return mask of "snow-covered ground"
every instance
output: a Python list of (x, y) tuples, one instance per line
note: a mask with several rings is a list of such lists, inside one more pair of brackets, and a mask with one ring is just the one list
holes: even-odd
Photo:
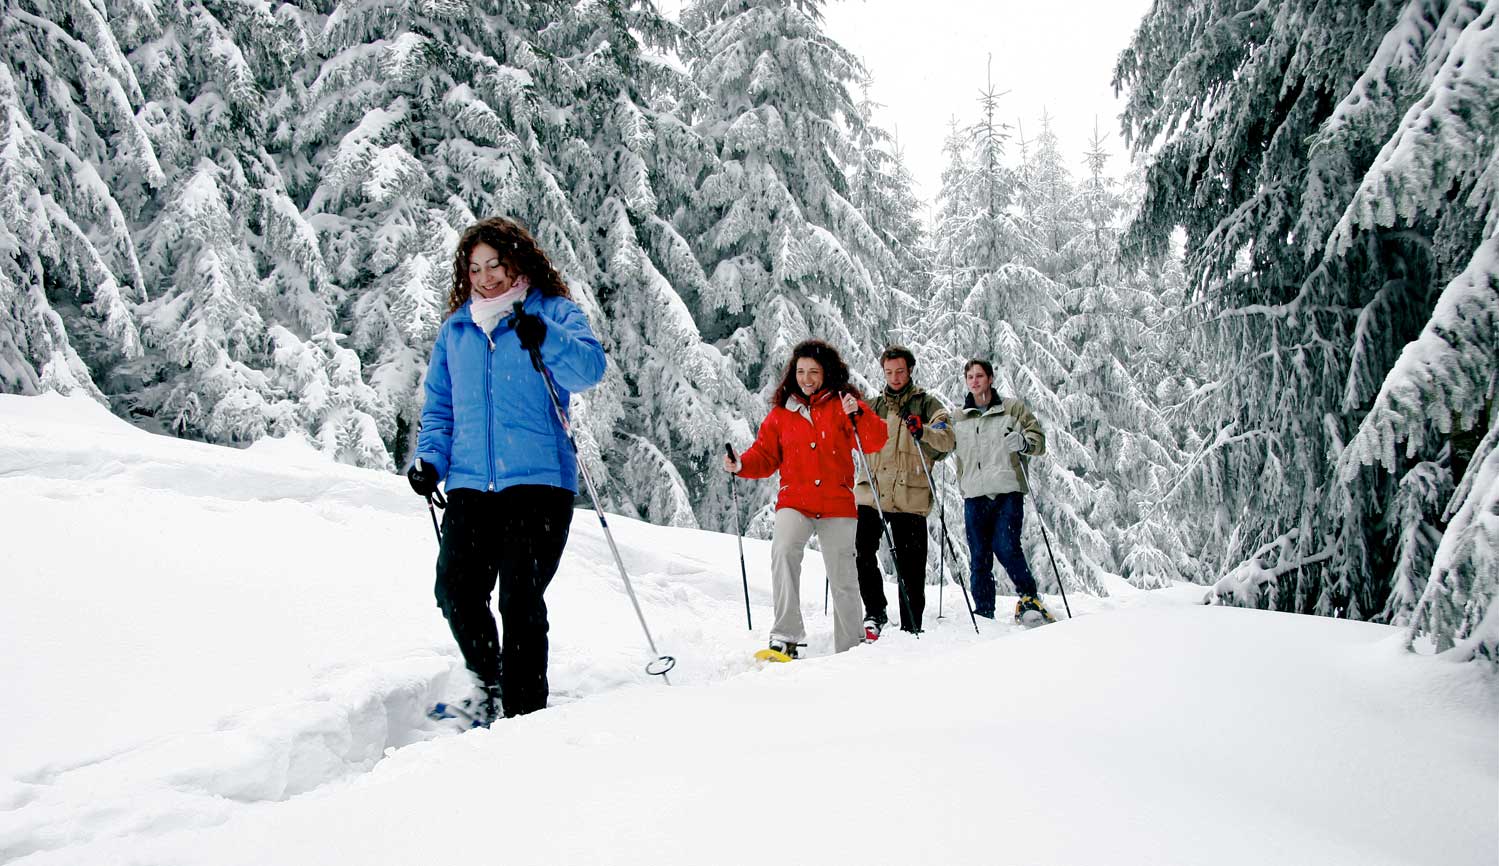
[(1375, 625), (1201, 606), (1202, 586), (1070, 600), (1078, 619), (1030, 632), (997, 623), (976, 636), (954, 591), (921, 640), (893, 632), (877, 644), (832, 657), (815, 553), (805, 573), (811, 659), (761, 668), (750, 659), (770, 624), (766, 543), (746, 541), (756, 631), (747, 631), (734, 538), (610, 519), (659, 647), (679, 659), (669, 687), (641, 670), (650, 657), (594, 515), (581, 510), (548, 600), (552, 615), (551, 709), (460, 736), (423, 718), (427, 703), (464, 692), (464, 673), (430, 593), (435, 542), (426, 509), (400, 478), (336, 465), (291, 442), (266, 442), (242, 452), (143, 434), (84, 399), (0, 397), (0, 861), (33, 864), (611, 863), (1462, 864), (1493, 864), (1499, 851), (1499, 685), (1485, 669), (1406, 654), (1399, 631)]

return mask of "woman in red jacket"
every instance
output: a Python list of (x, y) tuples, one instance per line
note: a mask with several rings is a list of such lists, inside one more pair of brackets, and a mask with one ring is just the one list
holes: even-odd
[(855, 562), (857, 511), (854, 496), (854, 419), (866, 453), (878, 452), (887, 441), (886, 423), (869, 410), (849, 381), (848, 368), (835, 349), (821, 340), (807, 340), (796, 346), (754, 444), (735, 462), (724, 456), (724, 469), (744, 478), (765, 478), (780, 470), (780, 483), (771, 553), (775, 617), (769, 648), (794, 658), (806, 637), (799, 596), (801, 564), (805, 546), (814, 533), (819, 538), (834, 605), (834, 651), (846, 651), (861, 642), (863, 612)]

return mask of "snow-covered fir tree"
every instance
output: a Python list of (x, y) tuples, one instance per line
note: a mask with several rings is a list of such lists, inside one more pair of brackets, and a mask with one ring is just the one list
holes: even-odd
[(897, 267), (894, 255), (850, 199), (847, 171), (840, 158), (854, 151), (844, 130), (857, 134), (863, 122), (848, 88), (863, 77), (857, 60), (823, 33), (820, 0), (699, 0), (684, 10), (683, 21), (693, 35), (688, 54), (693, 77), (705, 95), (691, 120), (719, 157), (701, 183), (696, 203), (704, 228), (691, 239), (710, 278), (702, 296), (696, 299), (705, 337), (724, 341), (744, 383), (764, 395), (772, 388), (792, 345), (809, 336), (823, 337), (844, 352), (852, 370), (867, 382), (876, 372), (874, 345), (883, 341), (888, 306), (872, 274)]
[(929, 239), (920, 218), (923, 206), (914, 189), (915, 184), (896, 136), (880, 127), (873, 116), (878, 106), (868, 96), (869, 81), (864, 81), (856, 108), (861, 122), (855, 134), (849, 137), (850, 152), (842, 159), (847, 166), (850, 202), (864, 215), (867, 223), (894, 256), (894, 268), (877, 268), (870, 273), (878, 291), (887, 298), (883, 328), (893, 342), (902, 342), (913, 329), (924, 327), (921, 305), (929, 289), (931, 265)]
[[(316, 49), (275, 105), (272, 134), (294, 197), (318, 237), (331, 277), (342, 289), (341, 311), (378, 400), (390, 406), (391, 422), (383, 431), (397, 464), (403, 464), (416, 437), (427, 357), (438, 326), (445, 316), (457, 235), (480, 215), (507, 214), (526, 221), (587, 305), (586, 272), (554, 227), (576, 225), (563, 196), (530, 170), (539, 151), (534, 128), (547, 122), (528, 67), (540, 61), (531, 40), (555, 9), (544, 4), (523, 8), (509, 4), (430, 4), (400, 8), (365, 0), (322, 4), (304, 14)], [(592, 424), (578, 423), (586, 441), (593, 443)]]
[[(935, 380), (948, 383), (960, 381), (968, 351), (979, 344), (982, 322), (964, 310), (964, 302), (973, 286), (974, 270), (959, 255), (962, 247), (944, 234), (970, 222), (967, 200), (958, 194), (970, 171), (967, 134), (955, 116), (949, 122), (943, 146), (945, 160), (933, 223), (930, 279), (926, 304), (930, 314), (931, 334), (927, 340), (909, 339), (924, 349)], [(961, 391), (954, 387), (942, 390), (961, 398)]]
[[(1068, 269), (1059, 278), (1066, 288), (1060, 303), (1062, 317), (1056, 336), (1070, 362), (1064, 385), (1066, 420), (1083, 449), (1091, 456), (1091, 471), (1076, 478), (1075, 509), (1108, 541), (1111, 569), (1143, 589), (1196, 577), (1197, 515), (1169, 507), (1162, 501), (1184, 466), (1183, 448), (1196, 428), (1179, 408), (1181, 391), (1194, 373), (1191, 355), (1170, 322), (1170, 314), (1183, 303), (1184, 283), (1174, 255), (1133, 268), (1122, 265), (1117, 246), (1124, 216), (1133, 204), (1132, 195), (1106, 172), (1110, 155), (1096, 130), (1085, 153), (1085, 174), (1073, 189), (1071, 203), (1041, 236), (1064, 240), (1052, 261)], [(1044, 131), (1037, 144), (1049, 150)]]
[(389, 409), (362, 383), (358, 362), (338, 348), (335, 327), (337, 296), (311, 228), (302, 218), (265, 140), (270, 101), (291, 80), (293, 60), (305, 52), (309, 38), (298, 15), (255, 7), (212, 7), (174, 2), (129, 29), (130, 57), (139, 73), (146, 102), (141, 112), (162, 160), (165, 192), (142, 205), (142, 267), (156, 295), (139, 308), (151, 352), (120, 370), (120, 396), (133, 415), (151, 417), (163, 430), (218, 442), (248, 442), (265, 435), (304, 435), (335, 458), (373, 467), (391, 468), (381, 432), (390, 428)]
[[(1053, 141), (1045, 153), (1046, 165), (1028, 158), (1018, 168), (1010, 163), (1011, 127), (1000, 118), (1000, 94), (990, 82), (982, 94), (977, 122), (964, 128), (954, 124), (945, 145), (949, 163), (943, 174), (936, 224), (932, 302), (935, 322), (933, 338), (918, 344), (936, 360), (934, 374), (955, 407), (964, 401), (963, 366), (968, 358), (989, 359), (995, 368), (995, 388), (1001, 395), (1023, 399), (1039, 417), (1047, 434), (1047, 457), (1030, 463), (1034, 511), (1022, 541), (1042, 589), (1057, 590), (1037, 515), (1051, 533), (1058, 574), (1068, 587), (1106, 595), (1105, 577), (1116, 572), (1106, 538), (1089, 522), (1088, 505), (1098, 500), (1092, 479), (1084, 480), (1093, 470), (1093, 456), (1073, 432), (1069, 398), (1063, 388), (1070, 365), (1070, 347), (1056, 335), (1065, 287), (1045, 271), (1061, 271), (1053, 244), (1065, 245), (1058, 229), (1037, 218), (1040, 211), (1027, 205), (1052, 195), (1058, 213), (1073, 197)], [(956, 493), (949, 495), (948, 523), (962, 526)], [(1046, 176), (1049, 192), (1040, 183), (1025, 185), (1025, 178)]]
[[(866, 122), (848, 88), (864, 78), (857, 60), (822, 31), (821, 0), (701, 0), (688, 5), (681, 18), (690, 35), (682, 50), (698, 92), (681, 110), (713, 155), (690, 202), (677, 211), (677, 224), (708, 278), (682, 293), (704, 337), (722, 350), (743, 386), (754, 395), (745, 421), (756, 425), (793, 344), (814, 335), (838, 346), (860, 384), (878, 384), (877, 355), (889, 337), (890, 309), (881, 281), (900, 271), (900, 261), (855, 201), (849, 173), (856, 173)], [(768, 535), (771, 491), (762, 485), (740, 491), (741, 524), (753, 534)], [(753, 426), (735, 444), (746, 445)]]
[[(363, 0), (271, 8), (176, 2), (157, 7), (50, 2), (7, 5), (4, 110), (5, 236), (3, 370), (6, 390), (79, 389), (105, 397), (136, 422), (188, 437), (240, 444), (266, 434), (301, 434), (338, 459), (390, 468), (402, 464), (415, 433), (427, 353), (444, 313), (456, 233), (481, 215), (508, 214), (528, 224), (559, 266), (614, 358), (607, 381), (574, 406), (584, 458), (605, 485), (607, 505), (663, 522), (728, 525), (725, 479), (712, 468), (724, 440), (743, 440), (763, 408), (749, 390), (764, 383), (752, 325), (758, 311), (793, 310), (803, 332), (828, 335), (868, 361), (885, 337), (888, 298), (875, 291), (876, 279), (917, 279), (914, 267), (896, 267), (888, 243), (918, 237), (900, 224), (910, 184), (898, 165), (864, 176), (856, 205), (843, 162), (877, 158), (882, 136), (852, 107), (845, 88), (858, 66), (819, 33), (816, 6), (791, 6), (773, 27), (796, 43), (759, 63), (758, 105), (789, 123), (773, 156), (788, 211), (778, 230), (746, 234), (728, 256), (707, 238), (729, 228), (730, 180), (758, 158), (741, 125), (730, 143), (727, 102), (703, 91), (671, 56), (708, 57), (647, 3), (434, 4), (400, 9)], [(730, 284), (733, 259), (764, 263), (762, 292)], [(881, 235), (862, 214), (880, 207)], [(785, 64), (787, 87), (773, 84)]]
[(604, 387), (615, 421), (603, 451), (613, 479), (608, 496), (622, 508), (654, 522), (679, 526), (723, 525), (729, 522), (727, 480), (716, 466), (724, 441), (746, 439), (753, 402), (728, 358), (704, 339), (684, 297), (702, 297), (709, 280), (677, 224), (688, 221), (697, 179), (717, 163), (712, 147), (679, 116), (679, 105), (694, 98), (692, 80), (663, 57), (677, 50), (683, 34), (648, 3), (577, 3), (546, 34), (542, 44), (556, 61), (543, 81), (549, 102), (568, 106), (564, 119), (545, 143), (558, 190), (563, 190), (579, 220), (579, 259), (587, 262), (616, 374)]
[(1494, 253), (1495, 137), (1499, 116), (1499, 3), (1471, 2), (1245, 4), (1184, 0), (1154, 7), (1116, 68), (1116, 85), (1130, 92), (1124, 128), (1137, 152), (1153, 151), (1145, 200), (1124, 241), (1135, 253), (1161, 250), (1178, 227), (1185, 230), (1195, 333), (1217, 359), (1215, 379), (1192, 399), (1197, 411), (1212, 419), (1214, 434), (1191, 464), (1191, 505), (1221, 515), (1212, 529), (1221, 600), (1339, 616), (1412, 621), (1413, 633), (1461, 656), (1499, 656), (1494, 475), (1489, 460), (1499, 376), (1499, 274)]
[(1016, 123), (1021, 152), (1018, 168), (1018, 207), (1035, 242), (1034, 250), (1036, 268), (1055, 282), (1078, 267), (1073, 242), (1085, 229), (1086, 213), (1071, 171), (1067, 168), (1049, 114), (1043, 112), (1035, 138), (1025, 138), (1024, 124)]
[(0, 388), (7, 392), (78, 391), (103, 397), (95, 381), (107, 378), (115, 364), (140, 357), (143, 348), (133, 304), (148, 296), (130, 223), (140, 202), (163, 184), (163, 173), (147, 126), (138, 115), (143, 103), (142, 88), (109, 20), (134, 21), (134, 10), (87, 2), (6, 2), (0, 27)]
[[(1079, 237), (1084, 233), (1087, 215), (1048, 115), (1043, 114), (1035, 138), (1024, 138), (1022, 122), (1015, 126), (1020, 149), (1014, 210), (1027, 240), (1014, 261), (1041, 276), (1038, 299), (1046, 306), (1031, 313), (1030, 321), (1018, 335), (1020, 352), (1011, 367), (1024, 374), (1016, 380), (1016, 395), (1027, 401), (1043, 420), (1048, 440), (1047, 456), (1030, 467), (1036, 488), (1030, 498), (1037, 513), (1054, 534), (1062, 554), (1057, 566), (1072, 570), (1080, 587), (1104, 594), (1107, 577), (1120, 574), (1113, 533), (1119, 519), (1120, 480), (1105, 469), (1107, 438), (1116, 419), (1099, 411), (1098, 381), (1088, 381), (1090, 341), (1068, 331), (1077, 313), (1092, 306), (1117, 304), (1105, 287), (1078, 279)], [(1044, 552), (1044, 539), (1032, 538), (1031, 550)]]

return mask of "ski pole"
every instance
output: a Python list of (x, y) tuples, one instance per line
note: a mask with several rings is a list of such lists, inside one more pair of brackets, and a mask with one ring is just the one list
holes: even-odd
[[(738, 541), (738, 546), (745, 600), (747, 625), (748, 630), (753, 631), (750, 601), (747, 584), (747, 570), (743, 546), (743, 537), (740, 525), (740, 520), (737, 499), (737, 489), (734, 478), (731, 474), (730, 481), (731, 497), (735, 520), (736, 537)], [(726, 454), (731, 462), (738, 462), (734, 451), (730, 443), (725, 443)]]
[[(1041, 529), (1044, 541), (1064, 605), (1068, 618), (1072, 618), (1064, 587), (1054, 557), (1042, 516), (1038, 505), (1033, 501), (1033, 510), (1035, 511), (1038, 525)], [(1032, 489), (1025, 468), (1024, 460), (1020, 460), (1021, 474), (1026, 484), (1027, 490)]]
[[(933, 494), (933, 499), (936, 504), (939, 515), (939, 525), (943, 540), (952, 552), (956, 568), (959, 561), (950, 536), (945, 525), (945, 513), (937, 496), (937, 490), (927, 460), (918, 440), (917, 451), (925, 477)], [(959, 581), (976, 635), (980, 634), (966, 584)], [(940, 584), (939, 586), (939, 605), (940, 603)]]
[[(608, 525), (596, 488), (579, 449), (550, 372), (541, 356), (539, 348), (531, 348), (529, 351), (533, 365), (543, 379), (557, 418), (565, 433), (576, 457), (578, 466), (623, 582), (652, 652), (657, 654), (657, 658), (646, 666), (646, 673), (661, 676), (664, 682), (670, 685), (667, 673), (676, 665), (673, 656), (659, 654), (630, 581), (619, 551)], [(517, 302), (514, 309), (517, 317), (522, 313), (521, 303)]]
[(943, 618), (943, 591), (946, 580), (945, 575), (945, 569), (946, 549), (939, 541), (939, 607), (937, 619), (940, 620)]
[[(439, 546), (441, 546), (442, 536), (438, 520), (435, 513), (434, 500), (437, 508), (445, 509), (447, 504), (441, 491), (435, 489), (432, 493), (424, 497), (428, 505)], [(419, 469), (424, 465), (419, 457), (414, 462)]]
[[(895, 568), (897, 586), (902, 608), (902, 627), (909, 624), (906, 620), (911, 611), (905, 585), (900, 572), (900, 564), (897, 556), (892, 534), (882, 508), (880, 491), (870, 470), (857, 428), (856, 418), (864, 413), (860, 407), (856, 412), (848, 414), (856, 445), (855, 454), (857, 463), (862, 467), (866, 480), (870, 484), (884, 539), (890, 552), (890, 556)], [(919, 638), (919, 629), (912, 628), (911, 632)]]

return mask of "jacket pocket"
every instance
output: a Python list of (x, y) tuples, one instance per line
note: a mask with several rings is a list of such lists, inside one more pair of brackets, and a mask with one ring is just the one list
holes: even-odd
[(924, 479), (907, 474), (899, 480), (894, 491), (894, 503), (897, 510), (907, 513), (925, 514), (931, 509), (931, 492)]

